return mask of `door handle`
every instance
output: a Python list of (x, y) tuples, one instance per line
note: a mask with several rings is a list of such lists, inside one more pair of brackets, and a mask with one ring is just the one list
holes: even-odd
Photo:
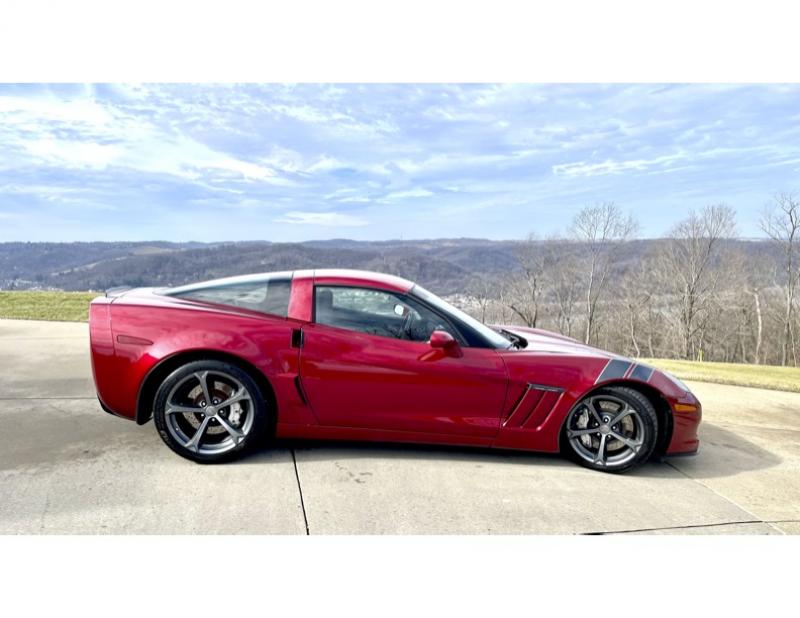
[(293, 329), (291, 336), (291, 347), (296, 348), (302, 348), (304, 340), (303, 333), (302, 329)]

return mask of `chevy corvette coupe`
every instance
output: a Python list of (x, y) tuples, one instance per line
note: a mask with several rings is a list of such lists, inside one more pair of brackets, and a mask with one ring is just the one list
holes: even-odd
[(489, 327), (410, 281), (377, 273), (343, 270), (300, 270), (228, 278), (168, 289), (113, 289), (90, 303), (91, 364), (100, 403), (107, 412), (144, 424), (152, 417), (162, 440), (179, 455), (198, 462), (217, 462), (234, 458), (267, 437), (388, 441), (451, 444), (564, 453), (588, 468), (613, 472), (625, 471), (654, 457), (697, 452), (701, 405), (684, 384), (669, 374), (547, 331), (513, 326)]

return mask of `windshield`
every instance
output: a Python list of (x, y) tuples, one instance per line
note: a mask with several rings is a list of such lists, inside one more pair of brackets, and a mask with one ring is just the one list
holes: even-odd
[(508, 348), (512, 345), (509, 340), (496, 331), (490, 328), (481, 322), (432, 293), (417, 285), (415, 285), (411, 291), (411, 293), (446, 314), (452, 316), (472, 329), (476, 331), (494, 347), (504, 349)]

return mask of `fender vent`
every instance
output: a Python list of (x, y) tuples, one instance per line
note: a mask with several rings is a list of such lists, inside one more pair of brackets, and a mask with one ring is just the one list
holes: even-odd
[(303, 344), (303, 334), (302, 330), (298, 329), (293, 329), (291, 336), (291, 346), (294, 348), (302, 348)]
[(541, 425), (553, 409), (563, 393), (563, 389), (556, 387), (529, 383), (518, 402), (511, 411), (503, 424), (503, 427), (532, 429)]

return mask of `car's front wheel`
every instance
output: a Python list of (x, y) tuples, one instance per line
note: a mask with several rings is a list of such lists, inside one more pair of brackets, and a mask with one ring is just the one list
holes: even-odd
[(658, 422), (656, 413), (650, 401), (639, 391), (624, 387), (607, 387), (594, 392), (575, 405), (568, 416), (564, 431), (564, 438), (570, 453), (576, 461), (589, 468), (611, 472), (621, 472), (646, 462), (655, 448), (658, 434)]
[(160, 386), (156, 394), (153, 417), (160, 436), (171, 449), (182, 456), (198, 462), (211, 463), (229, 460), (256, 444), (265, 431), (268, 413), (264, 399), (257, 385), (248, 373), (236, 365), (216, 360), (202, 360), (187, 363), (170, 374)]

